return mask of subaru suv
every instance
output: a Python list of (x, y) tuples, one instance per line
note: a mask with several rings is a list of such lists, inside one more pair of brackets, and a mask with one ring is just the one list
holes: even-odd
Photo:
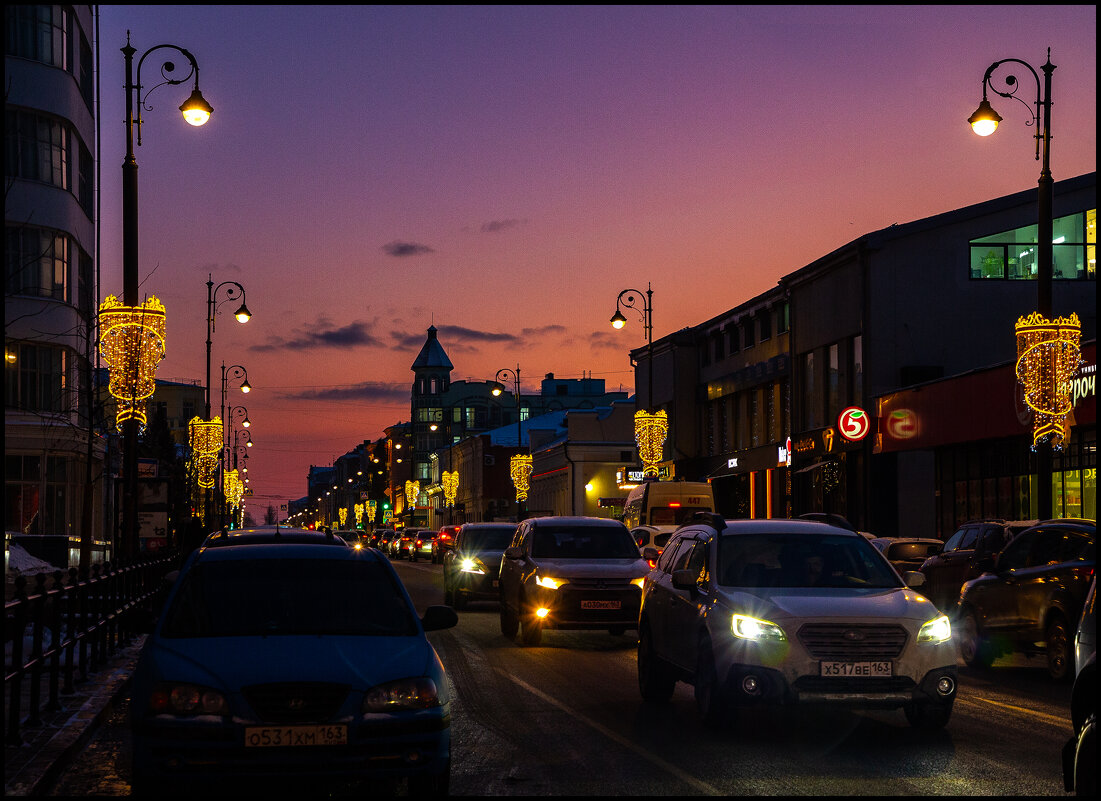
[(732, 724), (739, 708), (814, 705), (842, 708), (901, 708), (912, 727), (941, 729), (949, 720), (957, 690), (956, 652), (949, 619), (913, 588), (925, 580), (919, 572), (907, 572), (904, 579), (861, 533), (806, 519), (724, 520), (717, 514), (680, 527), (645, 582), (640, 616), (637, 664), (640, 693), (646, 701), (668, 701), (678, 680), (692, 685), (699, 713), (707, 725)]
[(502, 634), (511, 639), (520, 631), (523, 645), (539, 645), (544, 628), (607, 630), (616, 635), (636, 627), (643, 579), (650, 569), (626, 526), (621, 521), (605, 518), (570, 516), (549, 516), (525, 520), (518, 525), (511, 543), (505, 550), (500, 566), (500, 622)]
[(1056, 519), (1040, 523), (1019, 534), (997, 556), (980, 565), (986, 572), (963, 585), (958, 601), (957, 615), (961, 655), (969, 666), (989, 667), (997, 656), (1012, 652), (1046, 656), (1048, 673), (1055, 681), (1071, 681), (1075, 674), (1074, 636), (1095, 570), (1095, 521), (1083, 519)]
[(1008, 521), (1001, 519), (985, 519), (966, 522), (946, 541), (940, 553), (931, 556), (921, 565), (920, 570), (925, 576), (924, 594), (941, 610), (950, 614), (955, 608), (962, 585), (982, 572), (981, 564), (989, 561), (1017, 534), (1039, 521), (1033, 520)]

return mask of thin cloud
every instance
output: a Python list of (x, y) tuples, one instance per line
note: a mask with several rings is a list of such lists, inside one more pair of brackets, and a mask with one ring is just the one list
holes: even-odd
[[(475, 348), (483, 344), (514, 345), (524, 343), (535, 337), (545, 338), (566, 335), (567, 331), (565, 326), (555, 324), (539, 327), (528, 327), (516, 332), (487, 331), (460, 326), (444, 325), (437, 326), (438, 336), (445, 349)], [(390, 332), (394, 348), (406, 350), (419, 349), (424, 343), (426, 334), (422, 331), (409, 332), (395, 330)]]
[(483, 233), (497, 233), (527, 224), (528, 219), (506, 219), (502, 220), (494, 220), (482, 224), (479, 230)]
[(310, 389), (286, 396), (293, 399), (328, 401), (354, 401), (383, 404), (397, 401), (409, 403), (410, 391), (408, 382), (394, 383), (366, 381), (356, 384)]
[(342, 326), (333, 326), (328, 320), (321, 320), (293, 338), (270, 337), (268, 342), (250, 347), (251, 352), (267, 352), (277, 350), (302, 350), (312, 348), (322, 348), (345, 349), (355, 347), (381, 347), (385, 344), (370, 332), (370, 323), (355, 321)]
[(389, 255), (395, 257), (406, 257), (426, 254), (435, 252), (432, 248), (424, 244), (409, 242), (393, 241), (383, 246), (382, 250)]

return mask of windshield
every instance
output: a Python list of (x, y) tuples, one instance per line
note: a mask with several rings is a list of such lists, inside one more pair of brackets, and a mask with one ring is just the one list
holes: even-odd
[(675, 525), (679, 526), (688, 523), (697, 512), (711, 512), (710, 507), (696, 506), (677, 506), (651, 506), (648, 521), (650, 525)]
[(464, 550), (475, 551), (502, 551), (509, 546), (515, 531), (513, 527), (501, 528), (469, 529), (463, 532)]
[(261, 559), (257, 560), (228, 560), (197, 565), (182, 578), (183, 583), (165, 616), (164, 635), (172, 638), (287, 635), (366, 635), (405, 636), (417, 634), (416, 620), (404, 597), (384, 567), (374, 561), (318, 559)]
[(532, 549), (532, 558), (571, 559), (640, 559), (638, 547), (627, 528), (601, 527), (586, 528), (581, 526), (560, 527), (536, 527)]
[(826, 534), (788, 533), (726, 535), (721, 538), (719, 552), (720, 569), (718, 573), (721, 586), (763, 588), (801, 588), (818, 587), (841, 588), (892, 588), (902, 586), (899, 577), (863, 537)]

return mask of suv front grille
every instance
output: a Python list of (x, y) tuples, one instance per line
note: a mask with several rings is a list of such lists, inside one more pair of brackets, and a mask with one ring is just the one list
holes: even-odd
[(277, 683), (251, 686), (242, 689), (245, 699), (261, 719), (267, 722), (289, 724), (293, 723), (325, 721), (336, 715), (348, 694), (349, 688), (344, 685), (320, 683)]
[(869, 661), (898, 659), (909, 637), (905, 629), (897, 625), (808, 624), (798, 629), (798, 639), (813, 657), (820, 660), (853, 661)]

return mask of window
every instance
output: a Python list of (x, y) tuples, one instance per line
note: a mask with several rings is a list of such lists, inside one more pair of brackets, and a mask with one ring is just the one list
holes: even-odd
[(66, 190), (71, 189), (71, 132), (68, 126), (58, 119), (31, 112), (5, 110), (5, 145), (6, 171), (9, 176), (44, 182)]
[(863, 404), (863, 368), (862, 345), (862, 335), (857, 335), (852, 338), (851, 369), (851, 389), (852, 393), (851, 398), (852, 402), (858, 405)]
[(37, 523), (41, 485), (41, 457), (36, 455), (17, 455), (5, 454), (5, 530), (27, 533), (43, 533), (40, 528), (34, 528)]
[(803, 381), (803, 429), (821, 428), (823, 424), (823, 394), (821, 369), (818, 364), (817, 354), (812, 350), (803, 355), (802, 375)]
[(72, 72), (70, 41), (72, 30), (72, 22), (67, 8), (59, 5), (9, 5), (5, 11), (7, 35), (6, 48), (8, 54), (33, 60)]
[(760, 341), (763, 342), (771, 338), (771, 311), (765, 310), (759, 315), (760, 327)]
[[(1038, 226), (1031, 225), (970, 241), (970, 278), (977, 279), (1035, 280), (1038, 273), (1037, 256)], [(1053, 275), (1054, 280), (1096, 280), (1095, 250), (1096, 246), (1096, 209), (1053, 219), (1053, 245), (1052, 249)]]
[(746, 348), (752, 347), (756, 343), (755, 334), (755, 318), (751, 316), (747, 317), (743, 326), (743, 347)]
[(14, 364), (7, 364), (5, 371), (5, 402), (7, 407), (36, 412), (66, 412), (70, 410), (71, 400), (68, 390), (69, 382), (67, 371), (67, 351), (59, 347), (21, 343), (15, 346), (16, 360)]
[(777, 309), (777, 334), (785, 333), (789, 330), (790, 324), (790, 308), (787, 302), (781, 304)]
[(827, 401), (828, 414), (835, 415), (840, 411), (840, 376), (839, 347), (836, 343), (828, 347)]
[[(69, 284), (71, 251), (77, 249), (71, 239), (61, 232), (30, 227), (8, 227), (6, 231), (6, 292), (52, 298), (61, 301), (70, 301)], [(81, 264), (82, 268), (90, 270), (90, 265)]]
[(732, 354), (740, 350), (740, 332), (737, 325), (731, 325), (726, 329), (728, 338), (728, 352)]

